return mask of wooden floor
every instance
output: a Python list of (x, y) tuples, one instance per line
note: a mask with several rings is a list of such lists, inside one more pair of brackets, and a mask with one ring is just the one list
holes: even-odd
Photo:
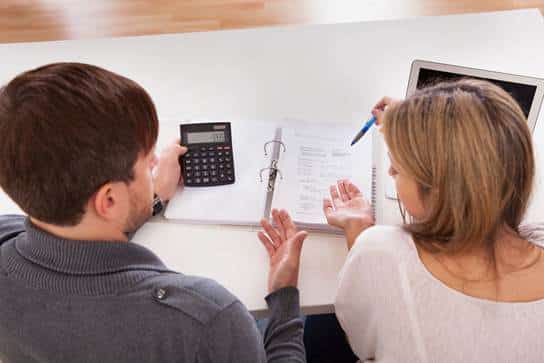
[(36, 41), (114, 36), (171, 33), (268, 26), (288, 24), (329, 23), (351, 21), (390, 19), (418, 16), (452, 14), (526, 8), (539, 8), (544, 15), (544, 0), (260, 0), (65, 0), (0, 0), (0, 42)]

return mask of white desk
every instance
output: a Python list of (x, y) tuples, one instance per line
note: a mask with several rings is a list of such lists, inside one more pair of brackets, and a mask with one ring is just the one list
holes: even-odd
[[(161, 121), (160, 146), (177, 135), (177, 121), (191, 118), (279, 120), (296, 119), (319, 121), (353, 122), (365, 118), (374, 102), (383, 95), (402, 97), (405, 93), (411, 61), (417, 58), (513, 73), (544, 77), (544, 22), (538, 10), (521, 11), (374, 22), (244, 30), (204, 33), (23, 44), (0, 45), (0, 82), (5, 83), (21, 71), (54, 61), (78, 61), (96, 64), (130, 77), (144, 86), (155, 100)], [(154, 250), (171, 268), (187, 273), (212, 277), (236, 294), (249, 309), (256, 312), (265, 308), (267, 257), (253, 230), (249, 228), (183, 225), (156, 219), (140, 229), (134, 240)], [(337, 275), (347, 252), (340, 237), (312, 234), (304, 245), (300, 281), (302, 303), (306, 312), (331, 311)], [(531, 221), (544, 219), (544, 212), (538, 208), (544, 200), (542, 181), (544, 160), (544, 112), (541, 113), (535, 132), (538, 167), (536, 194), (528, 216)], [(383, 183), (386, 167), (378, 163), (377, 217), (379, 223), (395, 223), (399, 221), (396, 203), (384, 199)]]

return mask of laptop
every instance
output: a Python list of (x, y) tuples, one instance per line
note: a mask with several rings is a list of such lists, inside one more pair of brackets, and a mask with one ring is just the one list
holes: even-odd
[[(466, 78), (471, 78), (489, 81), (499, 86), (509, 93), (519, 104), (527, 119), (528, 125), (531, 131), (534, 131), (543, 100), (544, 96), (544, 79), (533, 77), (517, 75), (480, 69), (421, 60), (416, 60), (412, 63), (406, 95), (409, 96), (419, 89), (430, 86), (443, 81), (451, 81)], [(396, 199), (396, 192), (394, 182), (389, 177), (386, 183), (386, 197), (392, 199)], [(387, 166), (389, 161), (386, 155), (387, 162)]]

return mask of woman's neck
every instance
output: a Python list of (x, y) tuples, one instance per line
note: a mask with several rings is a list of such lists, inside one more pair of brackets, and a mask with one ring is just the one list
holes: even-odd
[(544, 298), (544, 289), (538, 283), (544, 274), (544, 250), (532, 243), (522, 238), (513, 231), (505, 228), (501, 230), (498, 234), (492, 250), (482, 247), (474, 248), (462, 254), (431, 253), (418, 246), (418, 252), (421, 260), (427, 269), (436, 277), (450, 287), (469, 295), (492, 300), (509, 301), (527, 301)]
[(476, 247), (462, 254), (454, 255), (439, 254), (437, 257), (444, 261), (458, 273), (472, 275), (486, 272), (486, 276), (490, 274), (497, 278), (505, 275), (522, 271), (534, 265), (540, 257), (542, 250), (534, 244), (522, 238), (514, 231), (508, 228), (502, 228), (497, 235), (495, 242), (491, 250), (486, 247)]

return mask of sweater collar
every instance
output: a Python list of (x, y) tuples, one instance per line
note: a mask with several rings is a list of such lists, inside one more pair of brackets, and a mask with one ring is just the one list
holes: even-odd
[(132, 242), (110, 241), (94, 241), (72, 240), (63, 239), (53, 235), (37, 227), (27, 218), (25, 222), (26, 238), (18, 238), (16, 242), (16, 249), (24, 258), (50, 270), (73, 275), (86, 275), (103, 274), (123, 271), (140, 269), (163, 271), (167, 270), (163, 263), (153, 252), (142, 246)]

